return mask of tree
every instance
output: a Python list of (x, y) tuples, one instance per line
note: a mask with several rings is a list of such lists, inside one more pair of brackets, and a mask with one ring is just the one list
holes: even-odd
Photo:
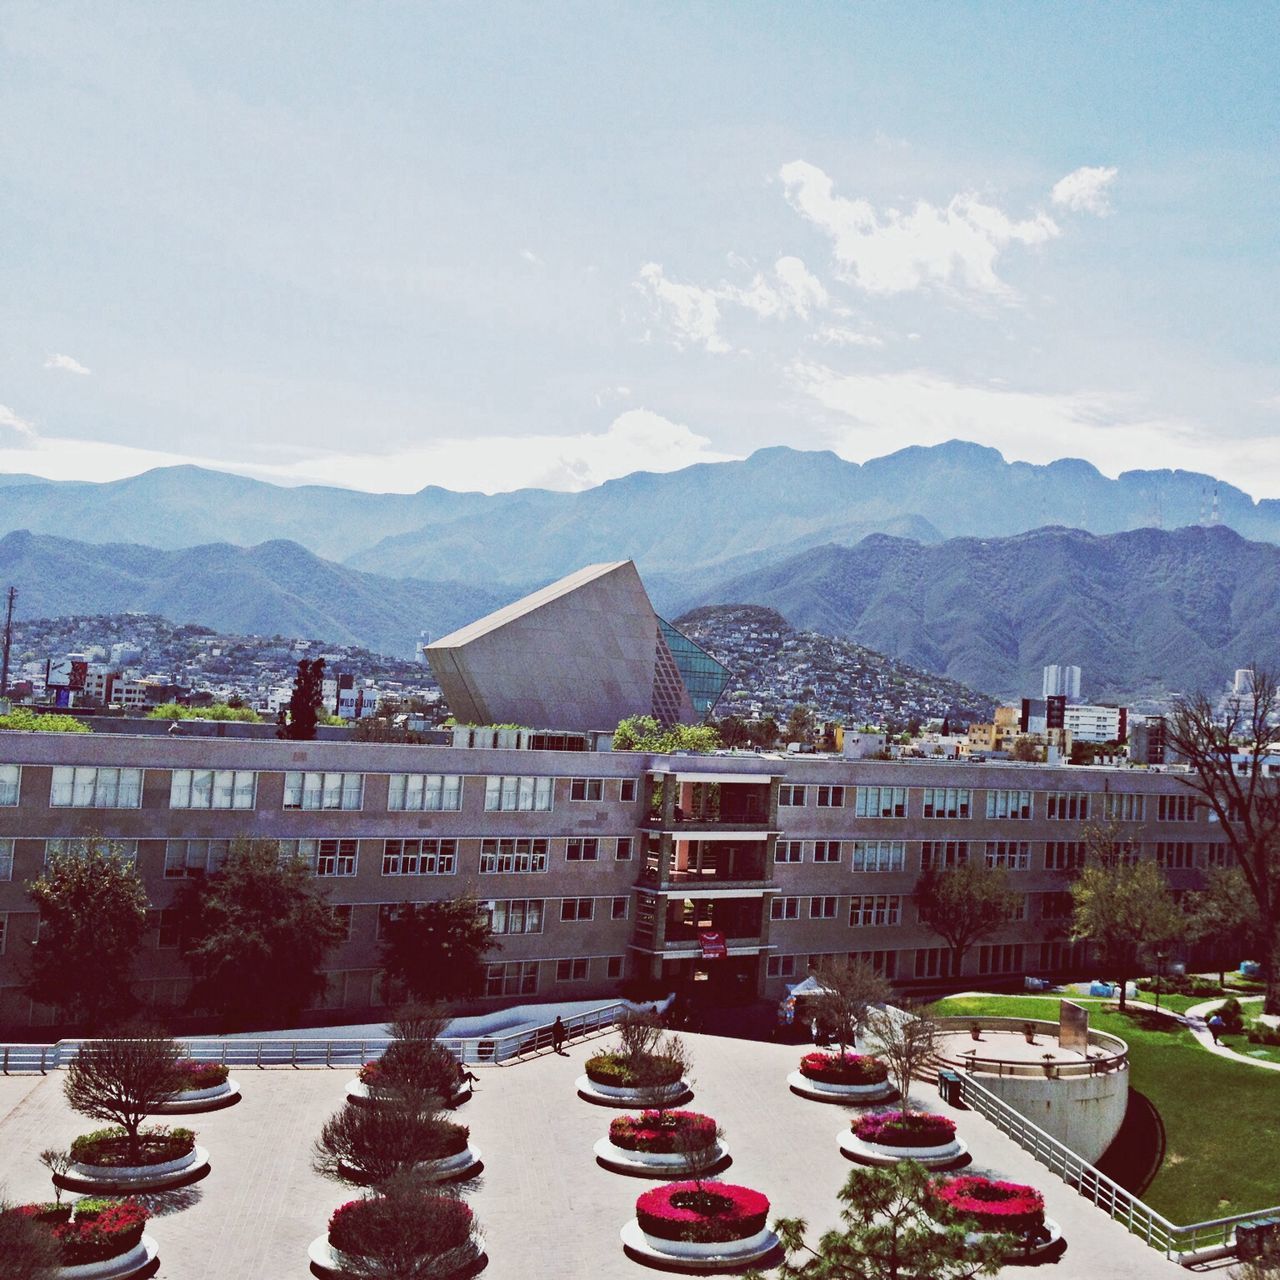
[(24, 732), (67, 733), (89, 733), (93, 731), (88, 724), (72, 715), (38, 713), (26, 707), (18, 706), (8, 713), (0, 717), (0, 730), (12, 730)]
[(817, 731), (817, 721), (812, 708), (798, 703), (790, 712), (781, 736), (785, 742), (812, 743)]
[(950, 949), (951, 975), (957, 977), (962, 974), (964, 957), (972, 945), (996, 932), (1013, 918), (1019, 896), (1010, 888), (1007, 874), (1003, 869), (990, 867), (980, 860), (967, 860), (948, 868), (926, 867), (916, 885), (914, 896), (920, 921), (946, 942)]
[(1042, 748), (1028, 738), (1021, 737), (1014, 742), (1010, 751), (1010, 759), (1015, 761), (1033, 763), (1041, 762), (1043, 758)]
[(0, 1259), (3, 1259), (5, 1280), (53, 1280), (60, 1274), (61, 1248), (46, 1225), (36, 1221), (5, 1201), (0, 1200)]
[(460, 1130), (465, 1138), (466, 1130), (442, 1116), (442, 1099), (424, 1092), (402, 1090), (373, 1106), (346, 1104), (326, 1122), (313, 1148), (313, 1166), (318, 1174), (336, 1180), (380, 1187), (398, 1177), (412, 1173), (416, 1166), (444, 1155)]
[(27, 885), (27, 892), (40, 910), (40, 933), (32, 952), (30, 994), (37, 1001), (55, 1006), (89, 1030), (122, 1018), (133, 1003), (130, 981), (136, 955), (147, 926), (148, 897), (136, 867), (118, 846), (90, 836), (83, 851), (53, 852), (41, 877)]
[(441, 1001), (473, 996), (482, 992), (486, 975), (486, 955), (501, 946), (495, 942), (489, 919), (471, 893), (465, 893), (459, 898), (401, 904), (384, 923), (381, 959), (384, 970), (392, 981), (402, 983), (416, 1001)]
[(324, 659), (300, 659), (289, 703), (287, 721), (282, 710), (277, 736), (281, 738), (306, 741), (314, 740), (323, 708)]
[[(692, 1058), (684, 1041), (674, 1034), (663, 1037), (659, 1026), (659, 1034), (650, 1041), (645, 1037), (650, 1046), (647, 1052), (651, 1055), (660, 1057), (671, 1070), (678, 1071), (679, 1078), (687, 1082), (692, 1080)], [(672, 1106), (672, 1092), (669, 1085), (658, 1082), (640, 1084), (637, 1088), (637, 1096), (642, 1110), (658, 1112), (660, 1125), (665, 1112)], [(683, 1155), (685, 1148), (677, 1142), (678, 1149)], [(683, 1131), (677, 1131), (678, 1138)]]
[(1257, 908), (1266, 991), (1263, 1012), (1280, 1015), (1280, 783), (1268, 773), (1268, 758), (1274, 753), (1271, 744), (1280, 715), (1280, 673), (1255, 666), (1249, 695), (1230, 699), (1221, 713), (1203, 692), (1177, 699), (1166, 723), (1167, 748), (1190, 764), (1190, 773), (1176, 775), (1212, 811)]
[(765, 715), (755, 724), (751, 728), (753, 743), (765, 750), (771, 749), (777, 745), (779, 737), (779, 729), (775, 717), (771, 715)]
[(175, 1069), (182, 1053), (177, 1042), (160, 1033), (143, 1028), (134, 1035), (84, 1042), (68, 1067), (63, 1087), (66, 1101), (72, 1109), (90, 1118), (118, 1125), (126, 1132), (131, 1164), (142, 1164), (139, 1130), (144, 1119), (179, 1092)]
[(889, 983), (869, 965), (864, 962), (841, 957), (822, 959), (814, 974), (822, 989), (817, 994), (808, 998), (819, 1023), (839, 1045), (842, 1057), (847, 1047), (856, 1047), (856, 1030), (866, 1017), (870, 1007), (888, 1000), (891, 993)]
[(653, 716), (642, 715), (625, 718), (618, 723), (613, 736), (613, 749), (619, 751), (636, 751), (667, 755), (673, 751), (709, 752), (719, 749), (721, 742), (717, 729), (709, 725), (697, 725), (675, 724), (665, 727)]
[(378, 1088), (391, 1090), (426, 1092), (446, 1101), (452, 1097), (459, 1083), (459, 1068), (454, 1056), (438, 1041), (449, 1021), (448, 1009), (445, 1005), (411, 1002), (400, 1007), (386, 1029), (392, 1040), (379, 1062)]
[(323, 960), (344, 935), (305, 857), (283, 857), (277, 841), (261, 839), (235, 840), (222, 867), (190, 883), (178, 906), (182, 952), (196, 975), (193, 1003), (219, 1011), (236, 1023), (259, 1021), (284, 1025), (324, 991)]
[(965, 1280), (969, 1277), (997, 1274), (1013, 1237), (967, 1233), (963, 1224), (941, 1225), (929, 1214), (932, 1177), (921, 1165), (907, 1161), (882, 1169), (854, 1169), (838, 1194), (842, 1226), (824, 1233), (815, 1248), (806, 1244), (807, 1224), (802, 1218), (780, 1219), (775, 1223), (786, 1256), (775, 1272), (783, 1280), (919, 1280)]
[(1236, 950), (1235, 960), (1256, 955), (1263, 936), (1256, 904), (1241, 870), (1237, 866), (1211, 867), (1207, 872), (1205, 888), (1193, 895), (1187, 922), (1188, 932), (1195, 940), (1212, 944), (1214, 956), (1219, 967), (1220, 984), (1225, 982), (1225, 958), (1228, 946)]
[(1162, 870), (1153, 860), (1137, 857), (1114, 826), (1090, 826), (1083, 828), (1087, 853), (1087, 863), (1071, 886), (1073, 901), (1072, 937), (1090, 941), (1094, 958), (1107, 977), (1119, 983), (1119, 1009), (1125, 1009), (1126, 983), (1144, 971), (1148, 954), (1172, 943), (1186, 932), (1187, 922), (1170, 891)]
[(867, 1017), (868, 1029), (878, 1046), (877, 1053), (885, 1063), (901, 1096), (900, 1107), (904, 1114), (910, 1112), (910, 1087), (915, 1076), (935, 1055), (939, 1031), (937, 1019), (926, 1005), (908, 1004), (900, 1009), (890, 1007), (871, 1009)]

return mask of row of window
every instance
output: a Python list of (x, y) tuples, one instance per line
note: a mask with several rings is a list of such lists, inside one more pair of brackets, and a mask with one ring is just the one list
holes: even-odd
[[(854, 895), (849, 898), (848, 922), (851, 927), (873, 927), (900, 924), (902, 919), (902, 895), (873, 894), (869, 895)], [(801, 919), (801, 908), (805, 899), (799, 896), (780, 896), (772, 899), (770, 906), (770, 918), (775, 922)], [(838, 917), (840, 897), (833, 895), (808, 897), (808, 919), (834, 919)]]
[(614, 896), (605, 898), (521, 899), (488, 900), (480, 904), (481, 911), (493, 933), (502, 935), (521, 934), (536, 934), (542, 932), (547, 903), (559, 902), (559, 918), (562, 923), (589, 922), (595, 920), (599, 902), (601, 917), (606, 910), (611, 921), (627, 920), (629, 913), (630, 896)]
[[(512, 961), (491, 964), (487, 966), (485, 995), (491, 997), (536, 995), (539, 985), (539, 961)], [(578, 957), (555, 960), (554, 980), (557, 984), (587, 981), (592, 975), (592, 968), (604, 959), (604, 978), (612, 980), (620, 979), (623, 975), (624, 958), (620, 956), (594, 957)]]

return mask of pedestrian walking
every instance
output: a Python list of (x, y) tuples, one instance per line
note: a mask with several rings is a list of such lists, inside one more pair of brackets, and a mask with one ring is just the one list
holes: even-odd
[(556, 1054), (562, 1054), (566, 1035), (566, 1031), (561, 1017), (557, 1016), (553, 1024), (552, 1031), (552, 1037), (553, 1049)]
[(1214, 1045), (1219, 1045), (1220, 1035), (1224, 1032), (1226, 1025), (1219, 1013), (1215, 1012), (1207, 1021), (1207, 1026), (1212, 1036)]

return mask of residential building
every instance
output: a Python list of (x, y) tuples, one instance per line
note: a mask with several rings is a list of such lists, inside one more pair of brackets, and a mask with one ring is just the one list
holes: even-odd
[(1051, 697), (1061, 695), (1070, 700), (1079, 700), (1081, 691), (1081, 667), (1074, 665), (1051, 664), (1043, 667), (1042, 680), (1042, 698), (1047, 700)]

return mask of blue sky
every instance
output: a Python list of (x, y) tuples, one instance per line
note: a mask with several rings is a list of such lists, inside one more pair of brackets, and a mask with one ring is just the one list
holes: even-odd
[(1280, 497), (1280, 8), (1273, 4), (462, 4), (0, 3), (0, 470), (107, 479), (174, 461), (194, 461), (291, 483), (312, 480), (372, 489), (578, 487), (638, 468), (667, 469), (785, 443), (862, 460), (908, 444), (967, 437), (1029, 461), (1082, 455), (1107, 472), (1167, 465), (1213, 472), (1259, 496)]

